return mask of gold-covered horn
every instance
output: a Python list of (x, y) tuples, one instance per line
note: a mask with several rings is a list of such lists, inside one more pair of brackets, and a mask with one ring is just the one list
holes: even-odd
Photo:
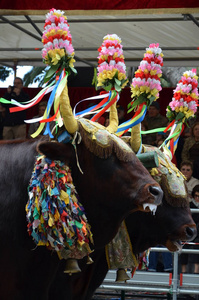
[(117, 272), (116, 278), (115, 282), (122, 282), (130, 279), (130, 278), (126, 272), (125, 269), (118, 269)]
[(93, 260), (88, 254), (87, 259), (87, 263), (85, 264), (92, 264), (93, 262)]
[(140, 148), (141, 142), (142, 142), (141, 139), (141, 125), (140, 123), (132, 127), (131, 134), (131, 139), (130, 141), (132, 150), (136, 153), (137, 153)]
[(118, 114), (116, 106), (116, 101), (115, 103), (111, 105), (110, 109), (109, 118), (109, 124), (106, 129), (111, 133), (115, 133), (117, 131), (119, 122), (118, 119)]
[(81, 272), (81, 268), (80, 270), (77, 260), (75, 259), (69, 258), (71, 259), (67, 259), (66, 261), (66, 265), (65, 268), (64, 273), (68, 273), (69, 275), (73, 275), (71, 274)]
[(74, 134), (78, 129), (78, 123), (73, 114), (72, 111), (68, 94), (68, 92), (67, 81), (66, 84), (60, 96), (60, 110), (64, 125), (66, 129), (70, 134)]

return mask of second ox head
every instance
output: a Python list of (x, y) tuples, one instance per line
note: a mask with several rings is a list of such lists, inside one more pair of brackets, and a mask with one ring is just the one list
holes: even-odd
[(162, 245), (166, 247), (173, 252), (181, 250), (183, 243), (189, 241), (193, 240), (196, 235), (196, 226), (192, 218), (190, 210), (188, 206), (182, 207), (176, 207), (168, 204), (163, 197), (163, 201), (162, 205), (158, 206), (155, 216), (150, 213), (137, 212), (131, 215), (126, 218), (126, 224), (132, 243), (132, 247), (135, 254), (137, 254), (151, 247), (154, 247), (158, 245)]

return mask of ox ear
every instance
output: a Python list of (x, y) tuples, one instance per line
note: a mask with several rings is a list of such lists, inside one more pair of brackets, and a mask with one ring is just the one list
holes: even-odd
[(69, 162), (72, 154), (72, 147), (70, 144), (66, 144), (55, 142), (42, 142), (37, 145), (37, 150), (40, 154), (44, 155), (48, 158), (52, 160), (59, 160), (63, 162)]

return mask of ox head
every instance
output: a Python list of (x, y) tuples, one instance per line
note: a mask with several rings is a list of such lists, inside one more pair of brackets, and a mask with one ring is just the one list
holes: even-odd
[(158, 245), (162, 245), (168, 248), (172, 252), (176, 251), (181, 250), (183, 242), (189, 241), (193, 239), (196, 235), (196, 227), (191, 215), (189, 207), (176, 207), (172, 206), (165, 201), (164, 197), (162, 205), (158, 206), (155, 216), (150, 213), (136, 212), (132, 215), (128, 216), (125, 221), (131, 240), (134, 253), (137, 254), (147, 249)]
[[(196, 226), (192, 218), (189, 205), (187, 190), (185, 184), (185, 179), (183, 175), (170, 160), (164, 151), (156, 147), (148, 146), (142, 146), (142, 152), (148, 152), (155, 151), (158, 155), (159, 165), (157, 168), (151, 169), (150, 173), (155, 180), (159, 183), (164, 193), (162, 204), (158, 208), (155, 216), (142, 215), (144, 227), (143, 230), (147, 234), (148, 225), (151, 231), (148, 231), (148, 235), (150, 243), (147, 248), (159, 244), (166, 246), (171, 251), (175, 251), (181, 249), (181, 241), (188, 241), (193, 239), (196, 234)], [(131, 147), (137, 152), (140, 146), (140, 134), (139, 127), (135, 126), (132, 131), (131, 138)], [(136, 245), (139, 247), (142, 243), (142, 247), (146, 241), (142, 241)], [(136, 242), (139, 241), (139, 237), (137, 236)], [(144, 235), (140, 234), (143, 238)]]
[[(68, 97), (67, 89), (65, 89), (60, 100), (60, 110), (67, 130), (73, 137), (73, 142), (68, 144), (53, 142), (41, 142), (38, 146), (38, 151), (51, 159), (55, 159), (60, 160), (67, 164), (71, 169), (74, 183), (84, 208), (93, 233), (95, 247), (102, 246), (113, 238), (122, 220), (132, 211), (137, 210), (145, 204), (158, 206), (161, 202), (162, 192), (158, 183), (154, 181), (148, 172), (136, 157), (132, 149), (128, 146), (116, 136), (112, 132), (116, 131), (117, 124), (116, 107), (111, 108), (112, 119), (107, 131), (104, 127), (85, 119), (76, 120), (73, 116)], [(78, 138), (74, 138), (76, 131), (82, 142), (78, 143)]]
[[(160, 149), (156, 147), (142, 145), (142, 152), (148, 153), (154, 151), (158, 154), (159, 166), (150, 170), (152, 177), (160, 184), (167, 202), (174, 206), (179, 206), (177, 207), (185, 206), (189, 206), (188, 196), (186, 187), (185, 182), (185, 177), (176, 167), (171, 161), (163, 147), (160, 151)], [(140, 128), (140, 123), (132, 128), (131, 137), (129, 142), (133, 150), (137, 153), (140, 147), (141, 143)]]

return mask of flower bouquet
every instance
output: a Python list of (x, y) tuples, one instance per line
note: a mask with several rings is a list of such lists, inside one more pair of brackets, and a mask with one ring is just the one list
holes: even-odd
[[(48, 84), (32, 99), (27, 104), (22, 104), (14, 100), (10, 102), (18, 107), (9, 108), (11, 112), (15, 112), (27, 109), (39, 103), (47, 93), (51, 93), (50, 94), (46, 110), (43, 116), (39, 118), (34, 118), (30, 120), (25, 120), (26, 123), (31, 123), (40, 122), (40, 125), (36, 132), (31, 135), (34, 138), (40, 134), (46, 125), (44, 135), (48, 135), (53, 138), (50, 128), (49, 122), (54, 121), (60, 128), (63, 124), (59, 109), (59, 102), (60, 96), (63, 90), (67, 85), (67, 79), (71, 71), (76, 72), (74, 68), (74, 50), (72, 44), (72, 38), (69, 29), (66, 16), (64, 16), (64, 12), (56, 9), (52, 8), (46, 16), (46, 18), (42, 40), (44, 46), (42, 50), (43, 61), (50, 67), (46, 73), (43, 81)], [(50, 117), (51, 108), (54, 104), (54, 115)], [(55, 76), (56, 74), (55, 80), (51, 80)]]
[(174, 121), (174, 120), (178, 122), (187, 123), (188, 118), (194, 117), (194, 115), (197, 110), (198, 102), (198, 98), (199, 96), (197, 86), (198, 88), (198, 78), (196, 75), (195, 69), (190, 71), (186, 71), (181, 78), (181, 79), (177, 85), (176, 88), (173, 92), (173, 96), (172, 100), (167, 107), (167, 115), (166, 115), (170, 122)]
[(44, 46), (42, 50), (42, 55), (44, 63), (50, 67), (45, 76), (45, 82), (50, 80), (54, 74), (58, 71), (59, 76), (64, 69), (70, 74), (70, 71), (77, 72), (74, 68), (74, 61), (75, 63), (74, 54), (74, 49), (72, 45), (72, 37), (70, 33), (69, 26), (66, 15), (64, 17), (64, 12), (56, 9), (52, 8), (48, 14), (47, 13), (42, 37), (42, 41)]
[(132, 81), (131, 87), (131, 91), (133, 100), (128, 104), (128, 113), (133, 110), (137, 110), (133, 117), (129, 120), (120, 125), (117, 132), (120, 136), (126, 132), (130, 128), (142, 122), (144, 118), (148, 108), (152, 102), (157, 100), (159, 96), (159, 91), (161, 91), (160, 77), (162, 76), (162, 72), (161, 68), (163, 65), (163, 55), (162, 50), (159, 46), (159, 44), (150, 44), (148, 49), (146, 47), (146, 52), (142, 61), (141, 61), (137, 71), (135, 72), (135, 76)]
[(139, 105), (145, 102), (148, 108), (151, 103), (159, 98), (159, 93), (162, 89), (160, 82), (160, 77), (162, 76), (162, 72), (161, 68), (163, 65), (163, 56), (161, 48), (159, 48), (159, 44), (150, 44), (145, 53), (142, 61), (141, 61), (137, 71), (135, 72), (135, 76), (132, 81), (131, 88), (132, 95), (131, 96), (133, 99), (130, 104), (131, 107), (129, 111), (131, 111)]
[(198, 78), (196, 75), (196, 70), (192, 68), (192, 70), (184, 72), (184, 73), (177, 85), (175, 90), (173, 92), (173, 96), (172, 100), (167, 107), (167, 113), (166, 115), (170, 122), (170, 123), (164, 132), (167, 132), (169, 128), (171, 129), (168, 137), (163, 144), (166, 144), (167, 150), (170, 151), (170, 155), (172, 158), (177, 147), (178, 140), (180, 135), (184, 129), (184, 123), (188, 125), (187, 121), (194, 116), (197, 110), (199, 94), (198, 93)]
[(100, 48), (98, 49), (99, 53), (98, 60), (97, 87), (102, 88), (107, 91), (114, 89), (119, 93), (125, 87), (128, 81), (126, 74), (126, 66), (125, 66), (121, 40), (116, 34), (109, 34), (104, 37), (103, 42)]
[[(103, 99), (99, 104), (95, 105), (90, 108), (88, 113), (95, 113), (91, 120), (95, 121), (106, 111), (114, 104), (116, 109), (116, 103), (119, 99), (119, 94), (126, 85), (128, 81), (126, 74), (126, 66), (125, 66), (121, 40), (116, 34), (108, 34), (103, 38), (103, 42), (101, 46), (98, 50), (99, 51), (97, 73), (97, 87), (104, 90), (100, 93)], [(84, 110), (81, 114), (86, 112)]]

